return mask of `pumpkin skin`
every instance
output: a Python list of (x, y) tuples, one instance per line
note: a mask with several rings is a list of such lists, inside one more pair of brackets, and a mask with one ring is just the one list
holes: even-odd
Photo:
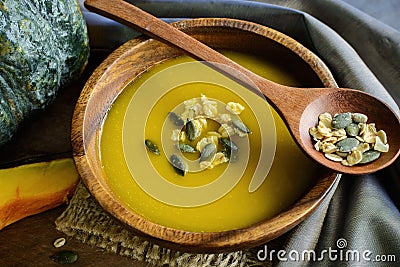
[(59, 89), (79, 77), (87, 62), (89, 54), (89, 43), (86, 25), (77, 0), (0, 0), (0, 145), (9, 141), (17, 130), (22, 121), (28, 117), (32, 112), (46, 108), (55, 98)]

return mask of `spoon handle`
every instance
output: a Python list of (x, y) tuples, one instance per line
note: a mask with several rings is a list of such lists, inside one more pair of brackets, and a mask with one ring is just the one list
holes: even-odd
[(232, 77), (250, 87), (263, 88), (262, 93), (269, 98), (270, 92), (267, 90), (273, 90), (275, 82), (269, 81), (250, 71), (206, 45), (187, 34), (183, 33), (178, 29), (144, 11), (127, 2), (119, 0), (86, 0), (85, 5), (88, 9), (109, 18), (136, 29), (158, 40), (169, 43), (187, 52), (196, 58), (203, 60)]
[[(223, 63), (222, 61), (227, 61), (231, 64), (237, 64), (223, 56), (215, 56), (217, 52), (189, 35), (183, 33), (176, 28), (146, 12), (127, 2), (119, 0), (86, 0), (84, 4), (90, 10), (110, 18), (121, 23), (136, 29), (150, 36), (162, 41), (166, 41), (205, 61), (209, 61)], [(190, 46), (187, 45), (189, 42)]]

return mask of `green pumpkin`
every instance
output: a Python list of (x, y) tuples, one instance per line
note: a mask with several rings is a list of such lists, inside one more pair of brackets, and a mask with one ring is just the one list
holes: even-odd
[(76, 0), (0, 0), (0, 146), (10, 140), (23, 120), (27, 118), (32, 112), (46, 108), (54, 99), (59, 89), (78, 77), (87, 63), (89, 52), (89, 45), (86, 24)]

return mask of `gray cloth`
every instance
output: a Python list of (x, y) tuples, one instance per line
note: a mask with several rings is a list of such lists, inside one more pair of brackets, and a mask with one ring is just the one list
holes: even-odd
[[(138, 6), (159, 17), (171, 21), (183, 18), (206, 17), (229, 17), (252, 21), (272, 27), (293, 37), (321, 57), (332, 71), (340, 87), (349, 87), (367, 91), (385, 101), (399, 114), (400, 92), (400, 32), (384, 24), (341, 1), (325, 0), (290, 1), (278, 0), (252, 1), (135, 1), (131, 0)], [(400, 163), (398, 159), (393, 165), (384, 170), (374, 174), (362, 176), (343, 176), (333, 196), (316, 210), (310, 217), (286, 235), (282, 249), (287, 253), (280, 257), (275, 253), (275, 263), (279, 266), (400, 266), (400, 223), (399, 202), (400, 185), (399, 181)], [(92, 48), (113, 49), (139, 33), (91, 13), (84, 11), (88, 24)]]

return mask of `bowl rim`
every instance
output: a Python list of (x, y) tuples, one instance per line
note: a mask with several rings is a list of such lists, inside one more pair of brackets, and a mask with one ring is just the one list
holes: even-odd
[[(88, 133), (92, 123), (102, 124), (103, 118), (87, 109), (89, 102), (98, 97), (102, 97), (101, 84), (107, 73), (130, 51), (136, 47), (149, 44), (153, 39), (144, 36), (140, 36), (125, 43), (110, 54), (95, 70), (86, 82), (76, 105), (73, 116), (71, 128), (71, 142), (75, 164), (84, 184), (90, 193), (104, 210), (123, 223), (130, 226), (136, 234), (162, 246), (182, 251), (199, 252), (209, 252), (226, 251), (251, 248), (269, 241), (287, 232), (311, 214), (325, 198), (328, 193), (334, 186), (341, 175), (330, 170), (326, 169), (317, 183), (296, 202), (284, 211), (271, 218), (241, 229), (216, 232), (193, 232), (171, 228), (146, 220), (116, 200), (110, 188), (96, 177), (106, 174), (94, 166), (100, 157), (94, 150), (99, 141), (100, 132)], [(242, 20), (222, 18), (198, 18), (176, 22), (172, 24), (179, 29), (185, 31), (192, 29), (212, 27), (226, 27), (258, 34), (291, 50), (305, 61), (316, 74), (325, 87), (337, 87), (335, 80), (326, 65), (312, 52), (290, 37), (269, 27)], [(152, 65), (137, 70), (137, 75)], [(114, 98), (109, 100), (107, 110), (118, 94)], [(124, 88), (131, 80), (123, 82)], [(96, 159), (90, 158), (93, 154)]]

